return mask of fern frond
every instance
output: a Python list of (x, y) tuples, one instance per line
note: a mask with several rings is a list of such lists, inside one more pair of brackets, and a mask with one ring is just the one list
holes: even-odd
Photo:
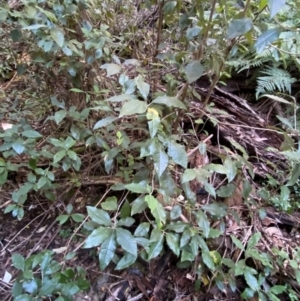
[(256, 98), (258, 98), (261, 94), (270, 93), (277, 91), (284, 92), (289, 92), (291, 95), (291, 88), (292, 84), (297, 80), (291, 76), (287, 71), (278, 68), (270, 67), (265, 70), (264, 70), (260, 72), (264, 74), (267, 76), (262, 76), (258, 77), (257, 82), (256, 94)]

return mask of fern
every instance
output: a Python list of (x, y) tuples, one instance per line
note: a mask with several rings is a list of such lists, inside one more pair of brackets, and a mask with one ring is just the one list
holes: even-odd
[(291, 95), (291, 86), (296, 80), (295, 78), (291, 77), (291, 75), (286, 71), (278, 68), (270, 67), (265, 70), (260, 72), (262, 73), (266, 75), (267, 76), (261, 76), (257, 78), (256, 98), (257, 98), (262, 94), (276, 92), (274, 91), (286, 92), (286, 91), (290, 93)]

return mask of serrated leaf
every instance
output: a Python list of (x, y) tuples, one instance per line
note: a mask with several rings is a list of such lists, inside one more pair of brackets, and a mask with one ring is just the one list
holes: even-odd
[(134, 238), (131, 233), (127, 230), (122, 228), (117, 228), (116, 231), (116, 238), (119, 245), (127, 252), (131, 254), (136, 257), (137, 257), (137, 244)]
[(180, 252), (179, 243), (179, 235), (176, 233), (166, 233), (166, 240), (167, 244), (171, 250), (172, 250), (175, 255), (179, 256)]
[(116, 245), (115, 232), (112, 232), (110, 236), (103, 241), (99, 254), (100, 267), (102, 271), (106, 268), (111, 261), (114, 256), (116, 248)]
[(258, 37), (254, 45), (255, 48), (257, 53), (258, 54), (262, 53), (266, 46), (270, 45), (273, 42), (278, 39), (281, 32), (281, 28), (271, 28), (273, 29), (269, 29), (264, 32), (259, 36)]
[(161, 177), (163, 173), (166, 169), (168, 165), (168, 157), (166, 153), (161, 149), (157, 151), (153, 156), (155, 170), (159, 178)]
[(145, 101), (147, 99), (150, 89), (150, 85), (143, 80), (142, 75), (141, 77), (140, 75), (135, 78), (135, 82), (138, 89)]
[(166, 221), (166, 213), (162, 205), (160, 204), (156, 198), (151, 195), (147, 195), (145, 198), (145, 201), (150, 209), (152, 214), (155, 218), (158, 223), (162, 222), (163, 223), (167, 222)]
[(233, 39), (242, 35), (243, 35), (249, 31), (250, 31), (253, 25), (252, 20), (249, 18), (245, 18), (241, 19), (238, 19), (234, 20), (229, 24), (226, 35), (227, 39)]
[(168, 107), (175, 107), (186, 110), (186, 108), (185, 104), (178, 99), (179, 98), (167, 96), (166, 95), (164, 96), (160, 96), (154, 99), (152, 102), (153, 103), (165, 105)]
[(88, 215), (89, 215), (92, 220), (96, 223), (100, 225), (111, 226), (111, 221), (110, 217), (108, 213), (101, 209), (99, 209), (95, 207), (87, 206)]
[(92, 232), (87, 238), (83, 246), (83, 248), (90, 248), (99, 246), (101, 243), (111, 235), (112, 235), (113, 230), (110, 228), (104, 227), (100, 227), (96, 229), (92, 231)]
[(270, 17), (273, 18), (286, 4), (286, 0), (268, 0), (268, 4), (270, 11)]
[(122, 107), (120, 111), (120, 117), (125, 116), (137, 114), (141, 114), (146, 112), (147, 110), (147, 106), (146, 102), (134, 99), (125, 103)]
[(190, 83), (190, 84), (194, 82), (198, 79), (203, 75), (204, 69), (200, 62), (195, 60), (188, 64), (185, 68), (185, 73), (187, 77), (188, 83)]
[(261, 237), (261, 233), (259, 232), (255, 233), (254, 235), (252, 235), (247, 244), (247, 249), (250, 249), (254, 247), (259, 241)]
[(57, 44), (60, 48), (63, 47), (64, 43), (64, 34), (60, 29), (56, 28), (53, 28), (50, 30), (50, 34), (53, 39)]
[(119, 73), (121, 70), (121, 66), (118, 65), (113, 63), (108, 63), (103, 65), (102, 64), (101, 69), (106, 69), (107, 73), (107, 75), (108, 77)]
[(94, 130), (95, 130), (99, 128), (104, 127), (110, 124), (119, 118), (111, 116), (110, 116), (107, 117), (98, 121), (95, 125), (93, 129)]
[(224, 198), (232, 196), (235, 190), (235, 185), (231, 183), (228, 184), (224, 186), (222, 186), (218, 189), (217, 194), (218, 196)]
[(151, 243), (149, 247), (149, 250), (147, 250), (148, 256), (148, 260), (150, 260), (158, 256), (162, 250), (163, 248), (164, 240), (164, 236), (162, 232), (160, 235), (160, 238), (156, 241)]
[(170, 142), (168, 145), (168, 154), (173, 160), (176, 164), (180, 165), (184, 168), (187, 168), (188, 158), (187, 154), (185, 150), (184, 146), (174, 142)]
[(126, 227), (130, 227), (135, 223), (135, 219), (134, 219), (130, 217), (125, 217), (127, 218), (122, 218), (118, 220), (117, 225), (119, 227), (124, 226)]

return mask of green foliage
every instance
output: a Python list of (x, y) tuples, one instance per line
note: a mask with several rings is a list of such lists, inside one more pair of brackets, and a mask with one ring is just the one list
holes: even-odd
[[(89, 284), (85, 277), (85, 270), (78, 266), (75, 270), (71, 268), (63, 268), (57, 261), (53, 259), (54, 253), (49, 251), (43, 251), (26, 259), (19, 254), (12, 254), (12, 260), (13, 266), (20, 271), (12, 289), (12, 295), (15, 301), (25, 300), (29, 301), (34, 300), (41, 300), (48, 297), (57, 296), (56, 300), (61, 301), (73, 300), (72, 296), (81, 291), (85, 291), (89, 288)], [(64, 260), (70, 260), (74, 254), (68, 254)]]
[[(34, 76), (30, 74), (30, 67), (36, 70), (36, 80), (44, 83), (46, 94), (36, 100), (38, 108), (46, 98), (46, 109), (39, 132), (32, 127), (38, 113), (33, 110), (27, 115), (16, 105), (12, 114), (8, 105), (1, 107), (1, 113), (11, 115), (15, 125), (1, 132), (0, 184), (4, 186), (8, 181), (9, 174), (25, 168), (27, 177), (11, 195), (12, 201), (4, 210), (20, 220), (25, 216), (24, 208), (30, 192), (38, 193), (55, 203), (55, 192), (65, 189), (67, 185), (80, 187), (91, 174), (101, 177), (112, 174), (121, 180), (105, 184), (110, 186), (111, 195), (99, 203), (101, 207), (87, 206), (88, 220), (83, 223), (88, 234), (83, 248), (97, 248), (101, 271), (111, 264), (117, 269), (124, 269), (134, 264), (139, 256), (148, 262), (170, 249), (178, 259), (178, 267), (193, 267), (198, 282), (212, 274), (214, 282), (221, 291), (225, 291), (225, 283), (235, 292), (238, 277), (242, 277), (248, 286), (241, 295), (246, 299), (258, 294), (260, 300), (278, 300), (278, 295), (285, 291), (293, 296), (293, 291), (286, 285), (274, 285), (267, 291), (262, 289), (267, 276), (277, 271), (272, 257), (256, 248), (262, 235), (256, 232), (246, 243), (231, 235), (233, 245), (242, 255), (235, 262), (209, 246), (209, 242), (224, 235), (225, 217), (232, 212), (216, 197), (231, 198), (236, 190), (234, 181), (241, 171), (247, 169), (254, 179), (254, 173), (249, 157), (242, 145), (232, 144), (244, 157), (220, 146), (228, 155), (217, 154), (219, 162), (190, 169), (188, 147), (191, 143), (179, 125), (186, 118), (195, 119), (189, 110), (190, 100), (196, 97), (201, 100), (191, 85), (205, 74), (211, 78), (210, 92), (219, 80), (230, 76), (231, 69), (240, 70), (264, 66), (260, 71), (264, 76), (258, 76), (257, 97), (270, 92), (291, 92), (291, 85), (296, 81), (287, 70), (294, 64), (299, 68), (297, 48), (299, 38), (295, 28), (299, 22), (299, 9), (293, 1), (262, 1), (237, 5), (236, 1), (165, 1), (164, 6), (158, 5), (160, 28), (148, 30), (144, 24), (132, 24), (133, 12), (138, 16), (136, 2), (127, 0), (120, 6), (113, 1), (24, 1), (19, 10), (8, 9), (5, 5), (0, 8), (0, 22), (9, 28), (6, 37), (10, 42), (23, 44), (30, 57), (31, 67), (19, 62), (8, 52), (7, 57), (14, 66), (18, 75)], [(60, 295), (57, 300), (71, 300), (71, 296), (87, 287), (83, 272), (62, 268), (53, 258), (53, 253), (45, 251), (26, 259), (16, 253), (12, 258), (14, 267), (21, 271), (14, 285), (13, 296), (16, 300), (30, 300)], [(293, 207), (290, 201), (290, 187), (299, 176), (299, 153), (287, 146), (282, 152), (291, 162), (292, 170), (288, 185), (282, 185), (280, 192), (271, 197), (268, 190), (262, 192), (268, 201), (281, 210), (290, 211)], [(75, 212), (72, 205), (67, 205), (65, 213), (56, 218), (60, 225), (70, 222), (80, 223), (84, 221), (84, 215)], [(193, 181), (199, 182), (210, 195), (209, 202), (204, 205), (198, 202), (191, 185)], [(11, 67), (2, 62), (0, 74), (5, 79), (9, 78)], [(211, 183), (213, 176), (224, 179), (225, 184), (217, 190)], [(203, 141), (196, 146), (197, 155), (206, 155), (208, 149)], [(249, 200), (251, 188), (246, 182), (243, 193), (244, 202)], [(145, 1), (140, 8), (156, 8), (158, 1)], [(202, 105), (214, 118), (213, 111), (208, 105), (209, 95)], [(280, 267), (284, 265), (281, 252), (275, 263)], [(257, 261), (263, 266), (260, 271), (253, 268)], [(155, 30), (155, 40), (145, 39)], [(291, 124), (287, 118), (281, 117), (281, 121), (287, 125)], [(294, 269), (298, 254), (290, 263)], [(23, 163), (12, 163), (21, 156)], [(124, 192), (125, 198), (119, 199), (119, 192)], [(123, 254), (120, 258), (117, 249), (122, 249)], [(146, 222), (141, 220), (141, 215), (146, 216)], [(295, 269), (297, 281), (300, 282), (299, 276)]]

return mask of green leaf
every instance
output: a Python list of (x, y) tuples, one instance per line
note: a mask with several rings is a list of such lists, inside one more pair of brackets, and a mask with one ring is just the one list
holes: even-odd
[(193, 26), (195, 27), (189, 28), (187, 29), (186, 36), (188, 40), (190, 40), (197, 36), (198, 36), (202, 29), (202, 27), (197, 26)]
[(242, 242), (232, 235), (230, 236), (233, 242), (240, 250), (244, 250), (244, 246), (243, 246)]
[(208, 219), (204, 212), (202, 210), (198, 209), (197, 213), (195, 213), (196, 218), (198, 225), (200, 229), (201, 230), (202, 230), (205, 237), (208, 238), (210, 230), (210, 224)]
[(70, 149), (72, 147), (76, 144), (76, 142), (72, 137), (68, 136), (64, 143), (64, 145), (66, 149)]
[(12, 146), (13, 150), (18, 154), (24, 153), (23, 152), (25, 149), (24, 142), (20, 139), (16, 141), (12, 144)]
[(252, 26), (253, 26), (252, 21), (250, 18), (244, 18), (242, 19), (238, 19), (234, 20), (229, 24), (226, 35), (227, 39), (233, 39), (240, 36), (245, 34), (246, 33), (251, 30)]
[(180, 248), (181, 248), (188, 244), (191, 238), (191, 233), (190, 229), (185, 229), (182, 234), (180, 241)]
[(100, 227), (96, 229), (92, 231), (92, 232), (87, 238), (83, 246), (83, 248), (89, 248), (96, 247), (102, 244), (103, 241), (113, 234), (113, 230), (110, 228), (104, 227)]
[(10, 31), (10, 37), (12, 38), (13, 42), (18, 42), (22, 37), (22, 31), (19, 29), (14, 29)]
[[(241, 295), (242, 298), (246, 300), (250, 300), (249, 299), (254, 297), (255, 291), (250, 289), (251, 288), (246, 288)], [(260, 298), (259, 301), (261, 300)]]
[(181, 206), (179, 205), (175, 205), (172, 209), (170, 213), (170, 218), (173, 220), (179, 218), (182, 213)]
[(164, 237), (163, 233), (160, 233), (160, 236), (158, 240), (154, 242), (151, 243), (149, 247), (149, 250), (147, 251), (148, 255), (148, 260), (150, 260), (158, 256), (161, 252), (163, 248), (164, 241)]
[(40, 189), (44, 186), (46, 185), (47, 181), (47, 177), (43, 176), (39, 179), (39, 180), (37, 184), (37, 188)]
[(148, 122), (148, 126), (151, 139), (152, 137), (153, 139), (156, 135), (160, 126), (161, 122), (162, 121), (158, 118), (154, 118), (153, 120), (149, 121)]
[(150, 209), (153, 216), (155, 217), (156, 221), (160, 223), (160, 222), (165, 223), (166, 221), (166, 213), (163, 207), (156, 198), (151, 195), (148, 195), (145, 197), (145, 201)]
[(153, 104), (157, 104), (166, 105), (168, 107), (175, 107), (186, 110), (187, 109), (184, 103), (179, 100), (178, 98), (174, 97), (172, 97), (164, 95), (165, 96), (160, 96), (156, 98), (152, 101)]
[(135, 263), (135, 262), (137, 258), (137, 256), (135, 256), (129, 253), (125, 252), (125, 254), (122, 258), (118, 263), (115, 269), (118, 270), (124, 269), (130, 266), (134, 263)]
[(61, 226), (62, 225), (67, 222), (68, 218), (69, 220), (69, 215), (60, 215), (56, 218), (56, 222), (57, 220)]
[(132, 95), (124, 94), (120, 94), (122, 95), (117, 95), (109, 98), (105, 101), (112, 102), (120, 102), (127, 101), (136, 100)]
[(119, 227), (121, 226), (130, 227), (135, 223), (135, 219), (134, 219), (131, 217), (125, 217), (127, 218), (122, 218), (117, 221), (117, 226)]
[(53, 158), (53, 162), (56, 163), (58, 163), (61, 159), (65, 157), (67, 153), (66, 150), (61, 150), (55, 154)]
[(100, 225), (111, 226), (111, 221), (110, 217), (108, 213), (101, 209), (99, 209), (95, 207), (87, 206), (88, 215), (89, 215), (92, 220), (96, 223)]
[(289, 159), (295, 161), (299, 161), (300, 159), (300, 152), (298, 151), (283, 151), (282, 154), (286, 156)]
[(251, 270), (247, 267), (246, 267), (244, 272), (244, 276), (247, 283), (250, 288), (255, 291), (259, 289), (259, 285), (256, 277), (253, 275), (252, 270)]
[(111, 116), (110, 116), (107, 117), (98, 121), (95, 125), (93, 129), (94, 130), (95, 130), (99, 128), (104, 127), (110, 124), (119, 118)]
[(121, 70), (121, 66), (118, 65), (113, 63), (108, 63), (103, 65), (102, 64), (101, 69), (106, 69), (107, 73), (107, 75), (108, 77), (119, 73)]
[(202, 252), (202, 259), (205, 265), (212, 271), (216, 270), (215, 269), (215, 264), (214, 266), (213, 258), (211, 256), (209, 252), (203, 251)]
[(153, 157), (155, 170), (159, 178), (161, 177), (163, 173), (166, 169), (168, 165), (168, 157), (164, 150), (160, 149), (153, 155)]
[(83, 214), (75, 213), (71, 215), (72, 220), (75, 222), (79, 223), (83, 221), (85, 217)]
[(6, 170), (0, 174), (0, 185), (2, 185), (6, 183), (8, 175), (8, 171)]
[(138, 89), (145, 101), (147, 99), (150, 89), (150, 85), (148, 83), (144, 82), (144, 81), (141, 75), (140, 75), (135, 78), (135, 82)]
[(168, 145), (168, 154), (173, 160), (176, 164), (180, 165), (184, 168), (187, 168), (188, 158), (187, 154), (185, 150), (184, 146), (174, 142), (170, 142)]
[(127, 230), (122, 228), (117, 228), (116, 231), (116, 238), (118, 243), (122, 248), (122, 249), (136, 257), (137, 257), (137, 244), (134, 238), (131, 233)]
[(300, 164), (298, 163), (296, 163), (293, 168), (291, 176), (287, 184), (285, 185), (287, 186), (291, 186), (295, 184), (300, 176)]
[(150, 223), (146, 222), (142, 222), (144, 223), (140, 223), (138, 227), (136, 229), (134, 233), (134, 236), (147, 237), (148, 237), (148, 235), (150, 228)]
[(148, 209), (148, 205), (145, 201), (145, 197), (144, 196), (140, 196), (132, 202), (131, 216), (135, 215), (133, 214), (142, 213), (147, 207)]
[(286, 0), (268, 0), (268, 3), (270, 11), (270, 17), (273, 18), (286, 4)]
[(50, 141), (54, 146), (64, 148), (64, 143), (61, 141), (57, 139), (53, 138), (51, 138)]
[(262, 53), (266, 46), (270, 45), (273, 42), (278, 39), (281, 32), (282, 31), (281, 28), (272, 28), (270, 29), (269, 29), (264, 32), (259, 36), (258, 37), (254, 45), (255, 48), (257, 53), (258, 54)]
[(102, 271), (106, 268), (113, 258), (115, 253), (116, 247), (116, 245), (115, 232), (112, 232), (109, 236), (109, 237), (105, 239), (101, 246), (99, 254), (100, 267)]
[(235, 190), (235, 185), (231, 183), (228, 184), (224, 186), (221, 186), (217, 191), (217, 195), (220, 197), (224, 198), (232, 196)]
[(179, 256), (180, 252), (179, 243), (179, 235), (176, 233), (166, 233), (166, 240), (167, 244), (169, 247), (173, 252), (176, 256)]
[(60, 29), (56, 28), (53, 28), (50, 30), (50, 34), (53, 39), (57, 44), (60, 48), (62, 48), (64, 43), (64, 34)]
[(59, 110), (61, 111), (57, 111), (54, 115), (54, 119), (57, 124), (59, 124), (66, 116), (67, 115), (67, 111), (63, 110)]
[(215, 198), (216, 198), (216, 192), (213, 186), (209, 183), (207, 183), (206, 180), (203, 184), (206, 191)]
[(229, 183), (233, 181), (237, 173), (237, 168), (235, 162), (234, 162), (228, 157), (227, 156), (224, 162), (224, 167), (226, 168), (227, 172), (226, 171), (227, 178)]
[(247, 244), (247, 249), (250, 249), (254, 247), (259, 241), (261, 237), (261, 233), (259, 232), (255, 233), (254, 235), (252, 235)]
[(70, 159), (75, 161), (79, 159), (79, 158), (76, 153), (77, 152), (71, 151), (73, 150), (68, 150), (67, 153), (67, 155)]
[(146, 112), (147, 108), (147, 106), (146, 102), (134, 99), (127, 102), (123, 105), (120, 111), (120, 117), (125, 116), (137, 114), (141, 114)]
[(196, 171), (193, 169), (185, 169), (182, 177), (181, 183), (184, 183), (189, 182), (195, 179), (197, 175)]
[(110, 211), (117, 210), (118, 206), (117, 202), (117, 198), (114, 196), (112, 197), (110, 197), (105, 200), (105, 202), (101, 203), (102, 210), (103, 209), (107, 211)]
[(228, 172), (228, 171), (225, 166), (224, 166), (220, 164), (214, 164), (213, 163), (206, 165), (205, 168), (206, 169), (210, 171), (215, 172), (222, 174), (227, 174)]
[(61, 48), (63, 49), (62, 50), (67, 56), (71, 56), (73, 53), (73, 52), (69, 47), (65, 46)]
[(23, 256), (19, 254), (14, 253), (12, 256), (12, 263), (15, 268), (19, 270), (24, 271), (25, 265), (25, 260)]
[(150, 189), (150, 187), (143, 182), (139, 182), (141, 183), (132, 183), (124, 185), (124, 189), (125, 188), (132, 192), (137, 193), (149, 193)]
[(216, 217), (221, 218), (227, 215), (227, 206), (225, 204), (221, 203), (212, 203), (210, 204), (204, 205), (200, 208), (203, 210), (207, 212)]
[(194, 82), (198, 79), (203, 75), (204, 69), (200, 62), (198, 61), (192, 61), (192, 62), (188, 64), (185, 68), (185, 73), (187, 77), (188, 83), (190, 83), (190, 84)]

